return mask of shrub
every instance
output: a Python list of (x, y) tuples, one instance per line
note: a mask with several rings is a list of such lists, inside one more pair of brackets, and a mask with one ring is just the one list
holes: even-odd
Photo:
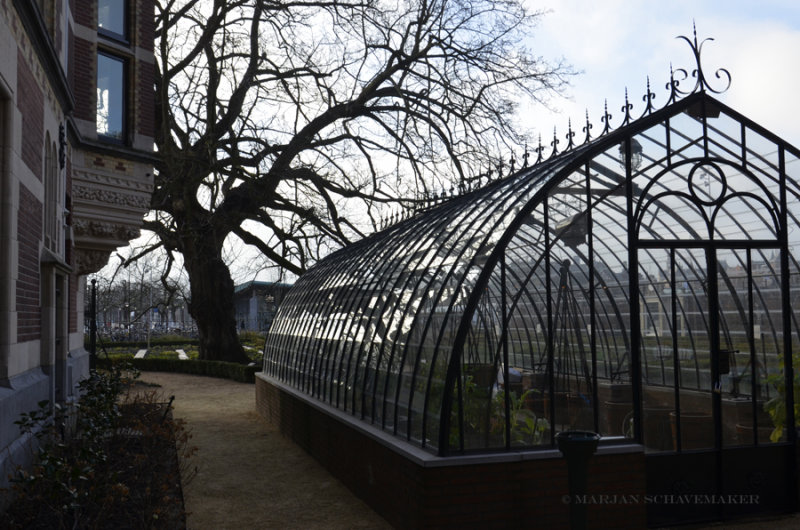
[(229, 379), (246, 383), (255, 383), (255, 373), (261, 371), (261, 365), (250, 366), (234, 363), (219, 361), (183, 360), (168, 358), (147, 357), (142, 359), (127, 358), (111, 359), (98, 359), (97, 366), (107, 368), (120, 363), (129, 363), (138, 370), (145, 371), (157, 371), (208, 376)]
[[(169, 406), (153, 392), (118, 399), (138, 374), (119, 364), (107, 372), (94, 370), (80, 385), (81, 397), (71, 410), (42, 401), (37, 410), (23, 414), (17, 422), (23, 433), (30, 433), (37, 441), (35, 465), (30, 469), (20, 469), (11, 477), (14, 500), (0, 524), (4, 528), (173, 528), (185, 526), (181, 488), (181, 466), (194, 451), (188, 444), (189, 436), (182, 422), (171, 419)], [(192, 474), (186, 473), (184, 478), (188, 480)]]
[[(190, 339), (178, 336), (164, 336), (166, 337), (152, 338), (150, 341), (150, 346), (175, 346), (196, 345), (200, 344), (198, 339)], [(110, 341), (102, 340), (102, 346), (99, 340), (97, 344), (98, 350), (102, 347), (111, 348), (133, 348), (137, 349), (148, 347), (148, 341)], [(88, 351), (89, 347), (89, 339), (86, 335), (84, 338), (84, 346)]]

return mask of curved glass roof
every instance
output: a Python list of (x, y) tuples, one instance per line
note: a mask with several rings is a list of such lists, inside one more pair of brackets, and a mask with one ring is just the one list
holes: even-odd
[[(798, 151), (702, 91), (588, 142), (571, 148), (503, 179), (429, 209), (332, 254), (302, 276), (284, 299), (266, 340), (264, 370), (267, 375), (377, 427), (441, 455), (477, 451), (507, 451), (527, 447), (553, 447), (555, 431), (578, 428), (647, 442), (647, 410), (657, 405), (688, 413), (698, 408), (720, 418), (726, 412), (711, 396), (716, 393), (756, 404), (775, 391), (768, 378), (778, 375), (798, 336), (794, 300), (799, 296), (800, 277), (795, 254), (800, 198)], [(611, 404), (626, 404), (618, 418)]]

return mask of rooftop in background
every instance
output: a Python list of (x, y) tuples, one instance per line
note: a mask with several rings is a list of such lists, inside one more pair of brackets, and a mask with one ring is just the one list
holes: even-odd
[(280, 282), (256, 281), (250, 281), (245, 283), (234, 286), (234, 292), (238, 293), (252, 289), (281, 288), (287, 289), (292, 287), (293, 284)]

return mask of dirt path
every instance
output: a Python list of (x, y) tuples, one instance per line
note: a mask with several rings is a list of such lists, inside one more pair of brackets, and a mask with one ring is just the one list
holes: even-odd
[(314, 529), (374, 529), (391, 528), (388, 524), (308, 455), (263, 420), (255, 411), (254, 385), (206, 377), (167, 373), (143, 372), (140, 381), (158, 384), (165, 397), (175, 395), (175, 417), (185, 419), (193, 436), (192, 444), (200, 448), (193, 460), (198, 469), (197, 476), (184, 489), (189, 529), (286, 529), (291, 528)]
[[(197, 475), (188, 486), (183, 486), (190, 530), (313, 529), (390, 529), (389, 524), (318, 464), (314, 459), (268, 424), (255, 411), (254, 385), (207, 377), (167, 373), (143, 372), (140, 378), (142, 382), (157, 384), (165, 398), (174, 395), (175, 417), (186, 419), (193, 436), (192, 443), (200, 449), (192, 459), (198, 468)], [(800, 513), (777, 518), (685, 527), (696, 529), (756, 530), (800, 528)]]

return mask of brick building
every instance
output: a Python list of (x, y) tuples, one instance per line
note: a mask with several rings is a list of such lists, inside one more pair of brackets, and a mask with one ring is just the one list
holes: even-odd
[(67, 402), (75, 398), (77, 382), (88, 374), (89, 358), (83, 346), (83, 295), (86, 275), (101, 269), (114, 249), (137, 237), (152, 189), (154, 152), (154, 5), (152, 0), (0, 0), (0, 249), (0, 479), (0, 488), (15, 465), (25, 463), (26, 443), (13, 422), (43, 400)]
[(287, 291), (291, 288), (291, 284), (276, 282), (251, 281), (236, 286), (234, 294), (236, 319), (240, 330), (253, 331), (265, 331), (269, 330), (277, 310)]

